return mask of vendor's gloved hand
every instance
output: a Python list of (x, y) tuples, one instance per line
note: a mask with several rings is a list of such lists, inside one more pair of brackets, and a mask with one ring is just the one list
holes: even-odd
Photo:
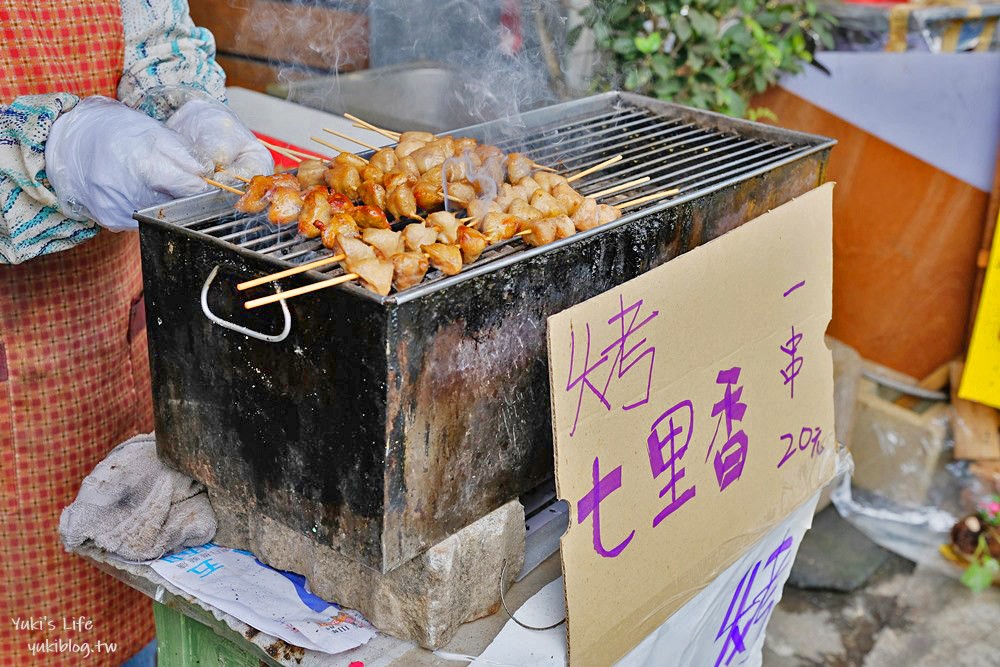
[(55, 190), (62, 213), (74, 219), (92, 219), (107, 228), (117, 231), (136, 228), (137, 224), (131, 217), (134, 210), (156, 205), (177, 198), (195, 195), (210, 188), (201, 177), (212, 175), (213, 165), (197, 157), (190, 141), (145, 115), (109, 98), (94, 96), (81, 101), (76, 107), (53, 123), (45, 151), (47, 177)]
[[(270, 153), (246, 127), (229, 107), (215, 100), (204, 98), (195, 98), (183, 104), (166, 122), (166, 126), (190, 140), (199, 156), (213, 163), (215, 167), (230, 174), (247, 178), (257, 175), (274, 173), (274, 164)], [(220, 180), (225, 180), (225, 174), (220, 174)]]

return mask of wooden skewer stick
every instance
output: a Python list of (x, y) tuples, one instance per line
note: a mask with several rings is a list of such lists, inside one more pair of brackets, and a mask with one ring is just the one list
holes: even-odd
[(245, 192), (236, 188), (230, 186), (215, 180), (203, 177), (203, 180), (207, 183), (215, 187), (225, 191), (244, 196)]
[(535, 170), (546, 171), (554, 173), (558, 173), (558, 169), (542, 165), (532, 162), (533, 167)]
[(244, 307), (248, 310), (280, 301), (336, 285), (352, 281), (361, 277), (353, 272), (327, 280), (300, 287), (286, 292), (280, 292), (264, 297), (245, 302)]
[(295, 162), (300, 163), (302, 159), (291, 152), (291, 150), (283, 147), (260, 140), (263, 145), (273, 151), (278, 153)]
[(623, 156), (619, 154), (619, 155), (591, 167), (572, 176), (567, 178), (567, 182), (571, 183), (593, 173), (597, 172), (622, 160)]
[(402, 133), (382, 128), (375, 125), (357, 116), (350, 113), (345, 113), (344, 116), (349, 119), (366, 127), (375, 131), (389, 135), (394, 135), (398, 137)]
[(395, 132), (383, 129), (349, 113), (345, 113), (344, 117), (355, 122), (355, 124), (380, 134), (396, 141), (399, 141), (400, 134)]
[(341, 261), (345, 259), (345, 255), (335, 255), (286, 270), (241, 283), (237, 285), (237, 290), (241, 291), (277, 280)]
[(368, 148), (374, 151), (378, 151), (380, 148), (371, 144), (331, 129), (327, 128), (323, 128), (323, 131)]
[[(315, 142), (327, 147), (340, 153), (354, 154), (349, 151), (344, 150), (337, 146), (322, 139), (314, 136), (309, 138)], [(358, 156), (357, 157), (367, 163), (370, 161), (362, 157)]]
[(381, 133), (393, 142), (398, 143), (399, 137), (390, 133), (387, 131), (380, 131), (366, 126), (356, 122), (352, 123), (352, 127), (368, 130)]
[(224, 174), (236, 179), (244, 183), (250, 183), (251, 179), (242, 176), (234, 173), (229, 172), (223, 169), (216, 168), (216, 173)]
[(323, 161), (328, 162), (332, 161), (332, 159), (310, 153), (289, 148), (283, 148), (284, 151), (292, 155), (306, 159), (311, 159)]
[(651, 178), (648, 176), (614, 186), (587, 196), (590, 198), (597, 199), (648, 182)]
[(623, 203), (614, 205), (614, 207), (620, 210), (660, 199), (680, 193), (680, 189), (676, 188), (672, 189), (642, 197)]

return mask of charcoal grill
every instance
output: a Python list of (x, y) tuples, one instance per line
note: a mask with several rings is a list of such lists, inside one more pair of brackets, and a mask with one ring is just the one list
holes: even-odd
[[(619, 285), (821, 184), (831, 141), (617, 92), (525, 113), (517, 124), (494, 122), (457, 130), (571, 174), (620, 153), (624, 160), (581, 181), (583, 194), (648, 175), (650, 182), (603, 200), (612, 204), (677, 186), (678, 195), (639, 207), (613, 223), (534, 249), (517, 239), (494, 247), (455, 277), (431, 271), (420, 285), (382, 297), (352, 283), (317, 291), (271, 307), (245, 312), (242, 301), (274, 291), (273, 284), (237, 294), (234, 284), (329, 254), (319, 243), (270, 227), (262, 217), (235, 215), (233, 194), (211, 193), (139, 212), (158, 449), (162, 458), (228, 498), (293, 527), (350, 558), (385, 573), (550, 476), (553, 467), (545, 329), (548, 316)], [(282, 291), (338, 275), (340, 268), (299, 274), (277, 283)]]

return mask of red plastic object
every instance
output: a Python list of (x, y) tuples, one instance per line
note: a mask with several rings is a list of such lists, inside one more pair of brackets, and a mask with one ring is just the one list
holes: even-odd
[[(325, 160), (330, 159), (329, 157), (318, 153), (310, 149), (304, 148), (298, 146), (270, 136), (260, 132), (254, 131), (253, 134), (259, 139), (265, 142), (284, 148), (289, 148), (298, 151), (307, 153), (315, 158)], [(294, 168), (297, 166), (297, 162), (271, 149), (270, 151), (274, 160), (276, 170)]]

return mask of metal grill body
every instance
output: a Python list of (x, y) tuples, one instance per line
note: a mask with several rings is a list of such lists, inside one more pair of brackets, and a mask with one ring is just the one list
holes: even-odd
[[(609, 94), (524, 114), (520, 141), (502, 141), (513, 128), (493, 122), (454, 133), (475, 136), (572, 173), (620, 153), (626, 157), (611, 170), (594, 174), (579, 188), (584, 194), (648, 174), (652, 182), (611, 198), (612, 203), (677, 186), (681, 194), (630, 213), (614, 223), (535, 249), (515, 241), (493, 249), (457, 276), (429, 275), (423, 284), (383, 298), (350, 284), (291, 299), (292, 331), (281, 343), (262, 342), (218, 327), (204, 317), (200, 300), (207, 275), (217, 265), (220, 273), (206, 293), (207, 305), (221, 317), (260, 331), (280, 332), (284, 319), (278, 306), (246, 312), (232, 285), (323, 254), (315, 242), (277, 235), (255, 219), (234, 219), (231, 196), (213, 193), (139, 213), (159, 453), (165, 460), (208, 485), (376, 570), (389, 571), (550, 476), (553, 464), (546, 340), (546, 317), (611, 289), (819, 185), (832, 141), (770, 128), (624, 94)], [(298, 274), (279, 283), (284, 290), (304, 285), (340, 272)]]

